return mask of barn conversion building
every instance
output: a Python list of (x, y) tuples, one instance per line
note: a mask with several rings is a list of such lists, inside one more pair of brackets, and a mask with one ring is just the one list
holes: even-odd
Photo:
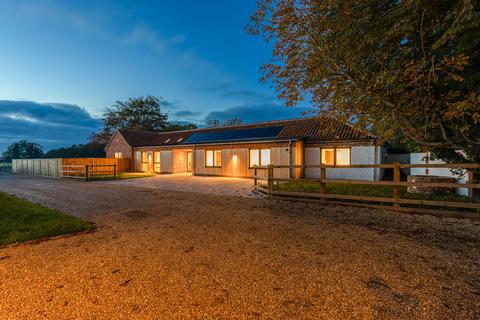
[[(255, 166), (278, 165), (318, 165), (322, 163), (330, 165), (369, 164), (382, 164), (384, 154), (383, 148), (374, 137), (342, 122), (311, 117), (296, 119), (273, 121), (225, 127), (209, 128), (160, 133), (122, 129), (116, 130), (106, 147), (107, 157), (130, 158), (135, 172), (174, 173), (190, 172), (194, 175), (207, 175), (237, 177), (253, 177)], [(359, 169), (337, 168), (328, 168), (326, 172), (327, 178), (375, 180), (381, 179), (380, 169), (366, 168)], [(319, 178), (320, 168), (308, 168), (294, 171), (287, 168), (276, 168), (275, 177), (292, 178), (299, 175), (309, 178)]]

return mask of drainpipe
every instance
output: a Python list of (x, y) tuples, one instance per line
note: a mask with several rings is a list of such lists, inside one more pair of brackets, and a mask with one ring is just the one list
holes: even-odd
[[(192, 148), (192, 175), (194, 176), (196, 175), (195, 154), (195, 145), (193, 145)], [(188, 162), (188, 159), (187, 160)]]
[[(292, 149), (291, 151), (292, 140), (289, 140), (288, 149), (288, 163), (290, 167), (292, 164)], [(288, 170), (289, 172), (289, 176), (287, 177), (292, 178), (292, 168), (289, 168)]]

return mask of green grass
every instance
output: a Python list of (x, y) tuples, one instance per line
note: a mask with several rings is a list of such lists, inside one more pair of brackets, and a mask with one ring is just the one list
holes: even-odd
[[(327, 193), (333, 194), (352, 195), (360, 196), (381, 197), (391, 198), (393, 193), (393, 186), (383, 185), (364, 185), (360, 184), (356, 185), (350, 184), (326, 184)], [(430, 195), (426, 194), (408, 193), (406, 187), (400, 187), (400, 197), (406, 199), (430, 200), (445, 201), (468, 202), (478, 202), (478, 200), (455, 194), (438, 194)], [(292, 182), (281, 183), (276, 187), (278, 191), (314, 192), (319, 192), (320, 188), (320, 183), (315, 181), (307, 181), (297, 182)]]
[(58, 211), (44, 207), (16, 197), (0, 192), (0, 245), (4, 245), (38, 239), (85, 231), (93, 230), (95, 225), (75, 217), (69, 216)]

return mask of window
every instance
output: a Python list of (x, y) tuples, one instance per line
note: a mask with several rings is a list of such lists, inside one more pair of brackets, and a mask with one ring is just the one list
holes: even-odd
[(141, 166), (141, 170), (145, 172), (149, 171), (148, 164), (148, 156), (147, 152), (143, 151), (141, 153), (141, 161), (142, 165)]
[(327, 165), (350, 165), (351, 149), (349, 148), (322, 148), (321, 151), (321, 163)]
[(171, 139), (169, 138), (163, 143), (167, 143), (170, 142)]
[(221, 150), (206, 150), (206, 159), (205, 163), (207, 167), (221, 167)]
[(114, 157), (117, 158), (122, 158), (122, 152), (115, 152)]
[(177, 141), (177, 142), (181, 142), (183, 140), (183, 136), (181, 139), (180, 137)]
[(154, 172), (160, 173), (161, 172), (160, 161), (160, 152), (158, 151), (154, 151)]
[(270, 164), (270, 149), (250, 149), (250, 156), (249, 163), (250, 167), (261, 166), (266, 166)]

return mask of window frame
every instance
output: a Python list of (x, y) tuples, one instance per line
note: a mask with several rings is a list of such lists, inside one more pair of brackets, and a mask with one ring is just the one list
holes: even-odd
[[(321, 147), (320, 150), (320, 163), (321, 165), (334, 166), (348, 166), (352, 165), (352, 154), (351, 149), (353, 149), (349, 146), (340, 146), (336, 147)], [(337, 149), (348, 149), (349, 151), (349, 164), (347, 165), (338, 165), (337, 162)], [(325, 164), (323, 163), (322, 150), (324, 150), (325, 149), (333, 149), (334, 155), (334, 164), (332, 165)]]
[[(204, 163), (205, 167), (212, 168), (221, 168), (222, 166), (222, 150), (220, 149), (205, 149), (205, 154)], [(213, 155), (212, 154), (213, 160), (213, 165), (208, 165), (207, 158), (208, 157), (207, 155), (209, 151), (211, 151)], [(217, 161), (216, 162), (217, 158), (216, 155), (218, 151), (220, 155), (220, 165), (216, 165)]]
[[(269, 164), (271, 164), (271, 148), (249, 148), (248, 157), (248, 168), (251, 169), (262, 167), (266, 167), (264, 166), (262, 166), (262, 158), (261, 151), (264, 150), (269, 150), (270, 159)], [(258, 150), (258, 161), (259, 165), (257, 166), (251, 166), (251, 150)], [(269, 165), (265, 165), (267, 166)]]

